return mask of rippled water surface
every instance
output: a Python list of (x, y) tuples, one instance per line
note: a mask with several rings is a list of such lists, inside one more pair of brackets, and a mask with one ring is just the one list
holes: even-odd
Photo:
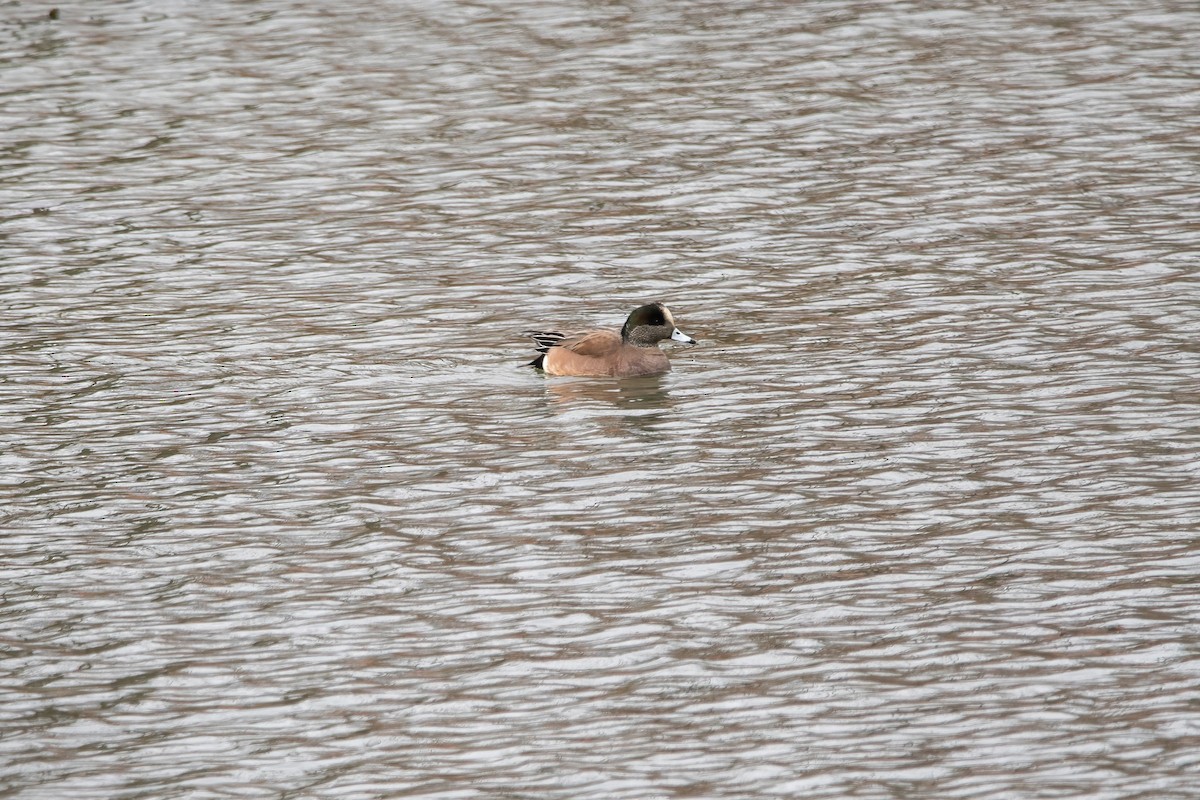
[[(0, 5), (0, 795), (25, 799), (96, 798), (1197, 798), (1200, 766), (1200, 9), (1187, 2), (718, 2), (132, 2)], [(698, 347), (669, 347), (675, 370), (650, 380), (555, 379), (520, 366), (533, 355), (523, 329), (618, 325), (636, 304), (663, 299)]]

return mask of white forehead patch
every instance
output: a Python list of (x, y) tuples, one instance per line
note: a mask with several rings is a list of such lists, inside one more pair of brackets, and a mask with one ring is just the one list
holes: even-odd
[(672, 314), (669, 309), (663, 306), (663, 310), (665, 318), (667, 323), (673, 327), (675, 327), (675, 322)]

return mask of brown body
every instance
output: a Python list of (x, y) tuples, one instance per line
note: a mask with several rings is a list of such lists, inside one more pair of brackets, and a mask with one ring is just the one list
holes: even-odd
[(622, 340), (619, 332), (614, 330), (595, 330), (569, 336), (556, 345), (548, 349), (544, 356), (542, 368), (547, 374), (567, 376), (599, 376), (630, 377), (665, 373), (671, 369), (667, 355), (656, 345), (638, 346)]
[(571, 334), (552, 332), (528, 332), (536, 341), (541, 354), (530, 365), (541, 368), (549, 375), (601, 377), (631, 377), (661, 374), (670, 370), (670, 361), (657, 345), (661, 340), (668, 339), (694, 344), (695, 340), (678, 330), (669, 310), (659, 302), (634, 309), (621, 330), (594, 330)]

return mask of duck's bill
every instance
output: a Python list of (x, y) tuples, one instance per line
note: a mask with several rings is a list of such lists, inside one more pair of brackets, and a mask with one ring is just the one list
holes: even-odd
[(685, 334), (677, 328), (675, 328), (670, 338), (673, 340), (688, 344), (696, 344), (698, 341)]

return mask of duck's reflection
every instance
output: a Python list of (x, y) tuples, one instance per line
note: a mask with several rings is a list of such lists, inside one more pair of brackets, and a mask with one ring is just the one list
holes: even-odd
[(553, 378), (547, 380), (546, 391), (548, 399), (564, 404), (575, 404), (581, 402), (591, 402), (635, 409), (668, 411), (672, 408), (673, 402), (661, 376), (642, 377), (618, 379), (586, 378)]

